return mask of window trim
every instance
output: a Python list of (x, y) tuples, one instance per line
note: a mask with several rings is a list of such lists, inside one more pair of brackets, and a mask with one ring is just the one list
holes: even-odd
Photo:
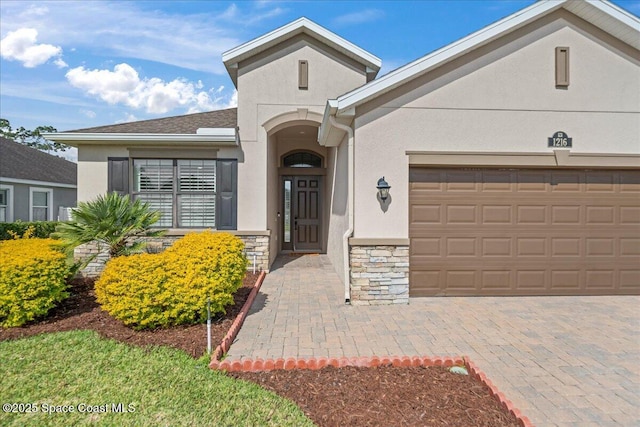
[(0, 190), (7, 190), (7, 194), (6, 217), (6, 222), (14, 222), (14, 185), (0, 184)]
[(53, 221), (53, 208), (54, 204), (53, 195), (53, 189), (49, 188), (39, 187), (29, 187), (29, 219), (32, 223), (34, 221), (33, 208), (35, 207), (33, 201), (33, 196), (35, 192), (39, 192), (48, 193), (47, 203), (48, 202), (47, 208), (48, 210), (47, 221)]

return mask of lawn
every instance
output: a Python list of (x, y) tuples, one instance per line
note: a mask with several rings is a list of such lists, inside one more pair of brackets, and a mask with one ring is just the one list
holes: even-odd
[[(255, 385), (230, 378), (207, 367), (208, 358), (197, 360), (181, 351), (164, 347), (140, 348), (101, 338), (94, 331), (73, 331), (39, 335), (17, 340), (0, 342), (1, 403), (21, 403), (26, 405), (15, 409), (38, 409), (36, 413), (12, 413), (0, 412), (0, 426), (106, 425), (123, 426), (158, 425), (222, 426), (249, 425), (298, 426), (313, 425), (293, 403)], [(75, 412), (45, 414), (44, 410), (64, 409), (61, 405)]]

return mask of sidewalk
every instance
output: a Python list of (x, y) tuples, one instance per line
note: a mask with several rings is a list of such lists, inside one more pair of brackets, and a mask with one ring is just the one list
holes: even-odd
[(349, 306), (344, 304), (344, 286), (325, 255), (311, 255), (300, 257), (279, 257), (271, 273), (267, 275), (250, 313), (226, 360), (263, 358), (415, 355), (426, 356), (469, 356), (523, 413), (537, 426), (589, 426), (640, 425), (640, 318), (640, 297), (543, 297), (415, 298), (406, 306)]

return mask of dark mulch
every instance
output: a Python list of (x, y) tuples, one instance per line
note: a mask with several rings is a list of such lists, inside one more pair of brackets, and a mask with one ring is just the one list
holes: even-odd
[[(196, 359), (207, 353), (207, 329), (206, 324), (202, 324), (144, 331), (136, 331), (126, 326), (101, 309), (96, 301), (93, 287), (94, 279), (73, 279), (70, 284), (70, 290), (71, 296), (50, 312), (46, 319), (39, 322), (33, 322), (22, 327), (5, 329), (0, 327), (0, 340), (15, 339), (45, 333), (84, 329), (94, 330), (104, 337), (139, 346), (162, 345), (182, 349)], [(234, 295), (234, 305), (226, 308), (226, 314), (212, 318), (212, 344), (213, 350), (221, 342), (242, 307), (259, 275), (248, 272), (244, 279), (242, 287)]]
[(245, 372), (228, 374), (234, 377), (251, 381), (295, 402), (311, 420), (320, 426), (483, 426), (489, 427), (518, 426), (518, 421), (514, 416), (502, 409), (499, 403), (489, 393), (488, 388), (470, 376), (453, 374), (443, 367), (400, 367), (382, 366), (375, 368), (346, 367), (342, 368), (326, 367), (320, 370), (282, 370), (254, 373)]
[[(518, 426), (517, 420), (501, 408), (485, 386), (471, 377), (453, 374), (441, 367), (429, 367), (397, 368), (386, 366), (375, 368), (346, 367), (338, 369), (329, 367), (318, 370), (283, 370), (255, 373), (230, 373), (234, 377), (251, 381), (293, 401), (319, 426)], [(206, 353), (206, 324), (145, 331), (134, 331), (101, 310), (95, 300), (92, 279), (71, 281), (70, 297), (49, 313), (46, 318), (18, 328), (0, 329), (0, 341), (46, 333), (82, 329), (96, 330), (102, 336), (137, 346), (164, 345), (180, 349), (197, 358)], [(240, 290), (236, 293), (234, 305), (212, 322), (212, 342), (214, 347), (222, 340), (245, 301), (259, 275), (248, 273)]]

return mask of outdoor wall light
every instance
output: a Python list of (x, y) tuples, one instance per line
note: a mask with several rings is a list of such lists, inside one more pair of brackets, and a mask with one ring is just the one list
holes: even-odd
[(383, 202), (386, 201), (389, 196), (389, 189), (391, 188), (389, 184), (388, 184), (383, 175), (383, 177), (379, 179), (377, 183), (377, 187), (379, 194), (380, 198)]

